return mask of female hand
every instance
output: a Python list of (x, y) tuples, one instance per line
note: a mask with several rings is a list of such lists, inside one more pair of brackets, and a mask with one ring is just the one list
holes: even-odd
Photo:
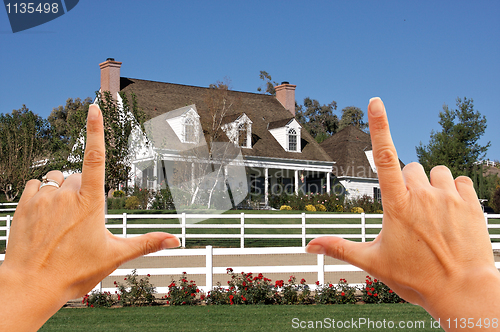
[[(27, 183), (14, 216), (4, 262), (0, 268), (0, 279), (3, 285), (0, 294), (0, 302), (3, 308), (0, 323), (1, 330), (14, 330), (9, 328), (15, 326), (15, 330), (19, 330), (37, 328), (70, 299), (82, 296), (88, 292), (99, 282), (123, 263), (134, 258), (159, 250), (179, 246), (179, 241), (174, 235), (158, 232), (126, 239), (114, 236), (105, 228), (104, 204), (105, 200), (104, 191), (105, 152), (102, 114), (97, 105), (90, 105), (87, 122), (87, 139), (82, 174), (74, 174), (65, 179), (60, 171), (52, 171), (47, 174), (47, 178), (58, 182), (61, 187), (47, 185), (40, 188), (40, 181), (32, 180)], [(19, 294), (26, 294), (30, 299), (25, 298)], [(6, 325), (10, 322), (15, 322), (14, 326)]]
[[(488, 317), (492, 320), (500, 310), (499, 302), (494, 296), (498, 296), (500, 275), (495, 267), (492, 248), (483, 214), (471, 180), (467, 177), (459, 177), (454, 180), (449, 169), (443, 166), (433, 168), (430, 175), (430, 183), (420, 163), (410, 163), (401, 171), (399, 160), (392, 141), (384, 105), (378, 97), (369, 102), (368, 113), (374, 158), (380, 185), (384, 212), (381, 232), (373, 242), (357, 243), (335, 237), (323, 237), (312, 240), (305, 249), (310, 253), (322, 253), (355, 265), (384, 282), (407, 301), (423, 306), (436, 318), (443, 320), (450, 318)], [(475, 297), (475, 293), (481, 294), (480, 298)]]

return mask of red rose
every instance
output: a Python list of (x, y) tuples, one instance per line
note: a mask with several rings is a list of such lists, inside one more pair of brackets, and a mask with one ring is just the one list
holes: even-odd
[(345, 292), (341, 292), (341, 296), (345, 296)]
[(242, 295), (242, 300), (244, 301), (248, 300), (243, 296)]
[[(318, 281), (316, 281), (315, 284), (318, 285), (321, 283)], [(304, 280), (304, 279), (303, 278), (303, 280)]]
[(388, 290), (390, 291), (388, 292), (392, 294), (394, 292), (392, 290)]

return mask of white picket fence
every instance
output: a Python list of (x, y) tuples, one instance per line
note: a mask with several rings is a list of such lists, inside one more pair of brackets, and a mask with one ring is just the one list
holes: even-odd
[[(107, 214), (106, 219), (122, 219), (121, 224), (106, 224), (107, 229), (121, 229), (121, 234), (115, 234), (121, 237), (131, 237), (140, 235), (127, 233), (131, 229), (143, 229), (145, 234), (148, 229), (180, 229), (180, 233), (176, 235), (180, 238), (182, 247), (186, 247), (186, 239), (240, 239), (240, 248), (245, 248), (245, 239), (301, 239), (301, 246), (305, 247), (308, 239), (319, 237), (327, 234), (316, 234), (306, 231), (310, 229), (359, 229), (358, 234), (341, 234), (335, 233), (335, 235), (348, 239), (358, 239), (364, 243), (368, 239), (374, 239), (378, 234), (367, 234), (366, 229), (381, 229), (381, 222), (376, 224), (366, 223), (366, 219), (377, 219), (382, 220), (383, 214), (309, 214), (305, 213), (297, 214), (251, 214), (247, 213), (233, 214), (189, 214), (185, 213), (179, 214), (124, 214)], [(247, 234), (246, 229), (301, 229), (301, 234)], [(301, 224), (266, 224), (246, 223), (246, 219), (301, 219)], [(187, 234), (186, 229), (240, 229), (239, 234)], [(333, 219), (357, 219), (361, 222), (355, 224), (333, 223), (316, 224), (306, 222), (311, 219)], [(203, 219), (239, 219), (239, 223), (229, 224), (212, 224), (190, 223), (190, 219), (198, 220)], [(148, 224), (127, 223), (131, 219), (177, 219), (176, 223)], [(5, 231), (5, 235), (0, 237), (0, 241), (7, 241), (13, 216), (8, 215), (4, 217), (0, 217), (0, 221), (5, 220), (7, 225), (0, 227), (0, 231)], [(500, 219), (500, 214), (485, 214), (485, 221), (489, 229), (500, 229), (500, 224), (494, 223), (489, 223), (489, 219)], [(492, 241), (493, 249), (500, 249), (500, 242)], [(500, 239), (500, 234), (490, 234), (490, 240)]]

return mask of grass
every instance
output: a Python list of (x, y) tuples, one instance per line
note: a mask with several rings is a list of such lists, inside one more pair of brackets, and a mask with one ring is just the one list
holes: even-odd
[[(292, 320), (297, 317), (299, 321), (326, 321), (331, 323), (331, 319), (346, 321), (358, 321), (360, 317), (374, 321), (393, 321), (397, 327), (400, 321), (407, 322), (423, 321), (425, 328), (421, 329), (410, 329), (414, 331), (440, 331), (430, 327), (431, 317), (425, 310), (420, 307), (409, 304), (382, 304), (378, 305), (320, 305), (306, 306), (302, 305), (292, 306), (281, 305), (269, 306), (203, 306), (181, 307), (150, 307), (99, 309), (81, 308), (64, 308), (59, 310), (39, 331), (104, 331), (108, 332), (119, 331), (219, 331), (286, 331), (295, 330), (292, 325)], [(329, 329), (337, 331), (371, 331), (378, 328), (368, 327), (366, 325), (361, 328), (339, 329)]]

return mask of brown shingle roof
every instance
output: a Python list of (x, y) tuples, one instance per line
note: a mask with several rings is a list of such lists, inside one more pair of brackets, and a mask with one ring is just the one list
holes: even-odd
[[(302, 145), (302, 153), (286, 152), (269, 132), (267, 127), (270, 122), (289, 120), (291, 115), (274, 96), (245, 92), (229, 91), (229, 96), (238, 99), (238, 107), (230, 111), (226, 116), (237, 116), (244, 113), (252, 120), (252, 149), (242, 149), (242, 155), (264, 157), (319, 161), (333, 161), (303, 127), (301, 131)], [(159, 82), (122, 77), (120, 81), (121, 85), (121, 91), (128, 95), (132, 92), (136, 94), (139, 107), (145, 112), (147, 120), (188, 105), (195, 104), (203, 127), (211, 123), (205, 102), (206, 96), (210, 89), (201, 87)]]
[[(333, 168), (333, 174), (337, 176), (350, 176), (370, 178), (378, 178), (377, 173), (373, 172), (365, 152), (372, 150), (372, 146), (370, 134), (366, 133), (354, 126), (350, 125), (336, 133), (321, 143), (321, 147), (325, 150), (336, 163)], [(405, 165), (400, 159), (400, 165), (402, 169)]]
[(353, 126), (347, 126), (320, 144), (323, 149), (327, 152), (336, 163), (333, 168), (333, 174), (339, 177), (342, 176), (353, 176), (371, 178), (377, 178), (377, 175), (372, 170), (369, 162), (364, 152), (372, 149), (370, 135), (364, 132), (358, 128)]

